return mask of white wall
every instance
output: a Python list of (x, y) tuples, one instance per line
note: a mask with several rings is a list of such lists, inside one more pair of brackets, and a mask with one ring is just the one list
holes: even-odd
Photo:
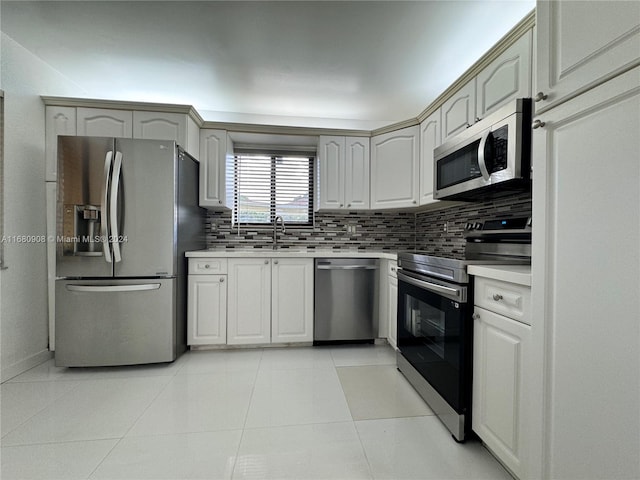
[[(4, 167), (5, 235), (45, 236), (46, 232), (45, 201), (45, 140), (44, 107), (40, 95), (75, 96), (87, 95), (84, 91), (3, 33), (0, 42), (0, 89), (4, 90), (5, 102), (5, 163)], [(2, 301), (0, 306), (1, 380), (6, 380), (50, 357), (48, 344), (46, 243), (5, 243), (5, 258), (8, 269), (1, 273), (0, 294)]]

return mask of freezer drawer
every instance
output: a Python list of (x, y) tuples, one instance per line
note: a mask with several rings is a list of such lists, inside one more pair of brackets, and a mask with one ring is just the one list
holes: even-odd
[(56, 341), (55, 360), (57, 366), (105, 366), (168, 362), (176, 359), (176, 312), (175, 299), (176, 279), (143, 279), (139, 280), (56, 280)]

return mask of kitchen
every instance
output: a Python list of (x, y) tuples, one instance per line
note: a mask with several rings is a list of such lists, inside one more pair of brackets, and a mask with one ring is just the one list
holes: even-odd
[[(536, 119), (547, 125), (533, 130), (534, 174), (532, 207), (535, 227), (532, 246), (532, 335), (531, 364), (536, 366), (529, 385), (533, 394), (527, 401), (527, 414), (532, 416), (530, 478), (638, 477), (637, 454), (638, 366), (638, 260), (638, 185), (637, 162), (630, 164), (638, 149), (636, 135), (616, 132), (637, 132), (638, 5), (583, 2), (556, 5), (541, 2), (537, 6), (534, 76), (530, 97), (540, 92), (549, 96), (536, 104)], [(61, 98), (80, 96), (77, 88), (9, 36), (3, 36), (2, 88), (5, 99), (5, 234), (44, 235), (44, 129), (45, 107), (40, 96), (49, 95)], [(29, 368), (47, 346), (46, 287), (43, 277), (46, 254), (42, 245), (29, 248), (6, 245), (5, 258), (9, 269), (2, 272), (2, 344), (3, 381)], [(407, 246), (425, 249), (437, 242), (441, 249), (457, 250), (462, 247), (443, 236), (444, 225), (459, 233), (469, 217), (481, 217), (469, 206), (465, 210), (441, 209), (408, 214), (370, 213), (353, 221), (357, 234), (382, 216), (381, 224), (391, 221), (389, 230), (408, 232)], [(209, 214), (210, 232), (228, 229), (227, 238), (239, 241), (230, 230), (230, 220)], [(600, 334), (595, 319), (610, 318), (625, 326)], [(614, 141), (604, 156), (595, 142), (600, 128)], [(569, 49), (555, 71), (546, 70), (558, 59), (552, 47)], [(601, 37), (591, 38), (593, 18), (602, 19)], [(327, 221), (327, 228), (343, 228), (352, 216), (344, 214), (339, 223)], [(617, 353), (596, 360), (593, 354), (599, 349)], [(594, 323), (589, 329), (577, 329), (585, 317)], [(606, 157), (617, 169), (606, 168), (597, 159)], [(556, 30), (560, 24), (567, 35), (566, 45)], [(588, 34), (593, 43), (578, 47)], [(602, 116), (584, 116), (602, 108)], [(96, 104), (72, 107), (67, 108), (99, 108)], [(384, 127), (370, 125), (361, 129), (369, 131)], [(4, 374), (7, 367), (17, 367), (17, 372)], [(616, 250), (625, 252), (623, 256), (611, 257)], [(7, 8), (3, 5), (3, 33)], [(398, 241), (391, 236), (389, 250)], [(26, 294), (36, 285), (39, 293)], [(334, 134), (347, 136), (344, 128)], [(562, 155), (562, 162), (555, 161), (554, 155)], [(519, 200), (526, 210), (526, 197)], [(553, 23), (563, 13), (561, 23)], [(594, 166), (584, 169), (584, 162)]]

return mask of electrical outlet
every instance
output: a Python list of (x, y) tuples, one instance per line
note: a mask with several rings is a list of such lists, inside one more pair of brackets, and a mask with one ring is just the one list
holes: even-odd
[(357, 225), (356, 224), (352, 224), (354, 225), (351, 225), (351, 233), (354, 234), (355, 234), (357, 229)]
[(447, 221), (445, 221), (443, 225), (443, 230), (446, 234), (448, 232), (449, 226), (449, 222)]

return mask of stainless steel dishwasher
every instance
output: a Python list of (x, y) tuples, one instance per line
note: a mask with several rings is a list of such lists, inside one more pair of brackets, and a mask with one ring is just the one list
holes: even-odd
[(377, 335), (378, 325), (378, 275), (379, 263), (378, 259), (364, 258), (318, 258), (315, 262), (315, 305), (314, 328), (314, 344), (321, 344), (327, 342), (372, 342)]

